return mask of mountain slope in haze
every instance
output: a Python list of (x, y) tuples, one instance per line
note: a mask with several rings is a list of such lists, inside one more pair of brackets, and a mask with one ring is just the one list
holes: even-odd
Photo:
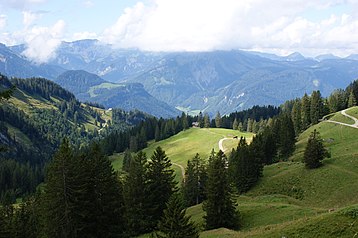
[[(316, 59), (303, 57), (300, 53), (296, 53), (286, 56), (236, 50), (230, 51), (195, 52), (145, 52), (134, 49), (113, 49), (111, 45), (102, 44), (96, 40), (82, 40), (73, 42), (63, 42), (57, 50), (56, 55), (45, 67), (53, 65), (60, 68), (70, 70), (84, 70), (98, 75), (105, 80), (118, 83), (126, 82), (143, 84), (146, 91), (159, 100), (179, 109), (189, 111), (200, 110), (214, 114), (219, 111), (223, 114), (248, 108), (256, 104), (271, 104), (278, 105), (289, 99), (298, 97), (313, 90), (320, 90), (323, 96), (327, 96), (335, 89), (344, 87), (358, 77), (358, 61), (356, 55), (345, 58), (338, 58), (331, 55), (318, 56)], [(17, 46), (8, 48), (19, 55), (23, 48)]]
[(55, 80), (58, 84), (75, 94), (78, 99), (82, 101), (88, 101), (100, 103), (107, 107), (120, 108), (127, 111), (136, 109), (158, 117), (173, 117), (178, 115), (179, 111), (163, 102), (158, 100), (145, 91), (143, 85), (136, 83), (111, 83), (102, 79), (98, 76), (82, 70), (72, 70), (64, 72)]
[(59, 74), (66, 71), (59, 66), (45, 64), (36, 64), (32, 62), (28, 59), (24, 57), (21, 53), (24, 48), (19, 46), (16, 49), (18, 48), (18, 51), (12, 49), (0, 43), (0, 73), (1, 73), (10, 77), (18, 77), (22, 78), (37, 77), (42, 77), (52, 79), (56, 78)]

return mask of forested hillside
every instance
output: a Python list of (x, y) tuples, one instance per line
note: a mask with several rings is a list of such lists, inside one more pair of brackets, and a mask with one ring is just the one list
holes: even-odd
[[(212, 120), (207, 112), (194, 117), (184, 114), (170, 119), (156, 118), (138, 111), (126, 112), (120, 109), (105, 110), (101, 106), (80, 103), (73, 95), (53, 82), (40, 78), (22, 79), (1, 76), (1, 160), (0, 181), (1, 185), (0, 234), (6, 237), (58, 237), (101, 237), (131, 237), (150, 233), (157, 235), (180, 234), (173, 237), (197, 237), (202, 230), (202, 236), (243, 235), (286, 235), (275, 226), (287, 228), (287, 234), (309, 234), (309, 226), (317, 226), (317, 219), (323, 218), (322, 231), (329, 235), (338, 234), (347, 237), (355, 231), (356, 208), (356, 196), (355, 171), (348, 168), (356, 163), (345, 158), (355, 159), (356, 128), (336, 131), (339, 122), (349, 126), (349, 120), (334, 112), (351, 107), (346, 113), (356, 116), (358, 81), (354, 81), (344, 90), (337, 90), (327, 98), (322, 97), (319, 91), (285, 103), (279, 108), (271, 106), (256, 107), (222, 117), (219, 112)], [(230, 137), (238, 145), (230, 151), (209, 151), (184, 159), (187, 150), (193, 152), (195, 140), (189, 140), (182, 135), (203, 135), (195, 132), (206, 131), (207, 138), (221, 130), (232, 133), (219, 140), (217, 145), (222, 148), (223, 139)], [(318, 165), (310, 168), (303, 158), (309, 156), (314, 157), (316, 152), (307, 152), (307, 138), (314, 138), (320, 147), (317, 153), (321, 153)], [(124, 152), (121, 169), (116, 172), (106, 155)], [(174, 163), (182, 169), (183, 181), (178, 180), (173, 167)], [(300, 230), (301, 219), (308, 216), (309, 224)], [(337, 218), (337, 227), (327, 228), (334, 217)], [(332, 211), (339, 210), (333, 216), (325, 212), (330, 206), (334, 206)], [(341, 188), (340, 194), (334, 194), (335, 184)], [(18, 205), (12, 205), (18, 197), (23, 199)], [(185, 208), (193, 216), (191, 220), (185, 214)], [(266, 207), (277, 212), (268, 215)], [(321, 199), (320, 194), (326, 194), (326, 203)], [(341, 157), (343, 143), (345, 143), (345, 154)], [(213, 140), (201, 138), (202, 144)], [(161, 142), (153, 149), (153, 141)], [(252, 134), (243, 131), (257, 134), (251, 139)], [(174, 158), (173, 164), (168, 154)], [(329, 150), (321, 149), (328, 145)], [(270, 229), (263, 231), (266, 225)], [(198, 127), (189, 130), (190, 126)]]

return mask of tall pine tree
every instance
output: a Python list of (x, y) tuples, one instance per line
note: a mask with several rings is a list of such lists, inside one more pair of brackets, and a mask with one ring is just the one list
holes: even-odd
[(151, 207), (147, 214), (151, 222), (151, 227), (154, 229), (162, 215), (165, 208), (166, 204), (173, 193), (176, 189), (175, 174), (174, 170), (170, 167), (172, 166), (171, 162), (161, 147), (157, 147), (154, 152), (148, 164), (147, 179), (147, 185), (146, 187), (148, 196), (147, 198), (151, 205)]
[(205, 189), (207, 178), (207, 172), (206, 165), (204, 160), (200, 158), (199, 154), (196, 154), (195, 157), (187, 162), (187, 167), (185, 171), (185, 178), (183, 182), (183, 193), (185, 204), (186, 206), (190, 206), (198, 204), (202, 202), (205, 198)]
[(164, 238), (199, 238), (199, 233), (194, 223), (190, 221), (190, 217), (185, 215), (186, 210), (185, 210), (181, 200), (179, 198), (177, 194), (173, 194), (167, 203), (162, 217), (158, 225), (158, 229), (156, 233), (157, 237)]
[(206, 229), (213, 229), (221, 227), (232, 228), (238, 228), (238, 215), (235, 208), (235, 204), (232, 198), (231, 190), (227, 168), (227, 159), (223, 152), (219, 151), (216, 155), (213, 150), (209, 159), (208, 171), (207, 194), (207, 199), (204, 203), (203, 208), (206, 213), (204, 218), (206, 223)]
[(308, 140), (304, 153), (304, 158), (303, 160), (305, 164), (306, 168), (312, 169), (320, 167), (322, 165), (321, 161), (326, 157), (330, 157), (329, 153), (324, 146), (321, 138), (318, 131), (314, 130), (311, 134)]
[(127, 218), (128, 222), (127, 222), (130, 235), (133, 236), (149, 232), (150, 230), (148, 218), (147, 213), (150, 206), (148, 202), (146, 185), (147, 171), (147, 159), (146, 154), (142, 152), (138, 152), (132, 161), (129, 168), (128, 175), (125, 180), (124, 185), (124, 195), (126, 210)]

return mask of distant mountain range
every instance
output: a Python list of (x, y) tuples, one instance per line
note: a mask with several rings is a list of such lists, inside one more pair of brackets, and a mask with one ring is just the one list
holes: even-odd
[(59, 75), (55, 81), (61, 86), (75, 94), (78, 99), (85, 102), (86, 101), (97, 102), (109, 108), (118, 107), (127, 111), (135, 109), (149, 113), (152, 115), (165, 118), (179, 115), (179, 111), (174, 108), (150, 95), (144, 88), (142, 84), (136, 83), (112, 83), (104, 80), (98, 76), (82, 70), (70, 70)]
[[(162, 108), (168, 109), (167, 104), (171, 107), (186, 111), (205, 111), (213, 114), (219, 111), (223, 114), (238, 110), (245, 109), (257, 104), (269, 104), (278, 105), (289, 99), (302, 96), (305, 92), (309, 93), (313, 90), (319, 90), (326, 96), (335, 89), (344, 87), (353, 80), (358, 78), (358, 55), (352, 55), (346, 58), (340, 58), (333, 55), (322, 55), (315, 58), (307, 58), (298, 53), (283, 57), (272, 54), (242, 51), (184, 52), (144, 52), (134, 49), (112, 49), (110, 45), (104, 45), (95, 40), (82, 40), (74, 42), (63, 42), (57, 51), (57, 56), (46, 64), (38, 65), (33, 64), (21, 55), (24, 49), (23, 45), (8, 47), (0, 45), (0, 72), (8, 75), (25, 77), (40, 76), (58, 81), (62, 86), (73, 92), (81, 99), (95, 100), (107, 105), (106, 100), (114, 106), (131, 108), (136, 107), (149, 113), (154, 104), (158, 104)], [(75, 80), (73, 74), (77, 75), (76, 71), (65, 72), (69, 70), (84, 70), (97, 75), (108, 82), (98, 80), (85, 86), (77, 86), (68, 82), (62, 84), (66, 77)], [(141, 95), (148, 93), (145, 97), (151, 100), (139, 100), (133, 102), (137, 97), (130, 97), (130, 90), (134, 90)], [(118, 94), (123, 94), (124, 91), (128, 91), (127, 100), (119, 97), (117, 101), (112, 98)], [(104, 89), (97, 85), (110, 85), (109, 82), (123, 85)], [(96, 89), (97, 94), (88, 94), (91, 87)], [(82, 77), (95, 77), (82, 71)], [(148, 102), (145, 106), (139, 107), (144, 101)]]

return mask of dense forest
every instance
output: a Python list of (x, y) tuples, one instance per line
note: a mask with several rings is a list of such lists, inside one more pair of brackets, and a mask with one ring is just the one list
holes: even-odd
[[(311, 125), (317, 124), (324, 115), (357, 105), (358, 91), (358, 81), (354, 81), (344, 90), (336, 90), (328, 98), (323, 98), (318, 90), (297, 99), (287, 101), (281, 107), (261, 106), (223, 116), (218, 113), (212, 120), (206, 112), (194, 117), (184, 114), (172, 119), (156, 118), (138, 111), (126, 112), (120, 109), (105, 110), (99, 105), (81, 103), (69, 92), (49, 80), (37, 78), (27, 79), (7, 78), (1, 75), (0, 98), (0, 140), (1, 144), (0, 161), (0, 237), (131, 237), (151, 232), (155, 237), (198, 237), (199, 228), (194, 225), (185, 214), (186, 207), (201, 203), (205, 212), (205, 230), (223, 227), (240, 229), (240, 216), (233, 201), (233, 195), (248, 192), (259, 180), (265, 165), (287, 160), (294, 151), (297, 136)], [(203, 158), (198, 154), (188, 161), (182, 184), (177, 184), (171, 160), (159, 146), (150, 156), (141, 151), (149, 141), (160, 141), (187, 129), (193, 125), (205, 128), (211, 127), (224, 128), (252, 132), (256, 134), (251, 143), (247, 143), (246, 138), (240, 138), (237, 148), (227, 155), (222, 152), (212, 151), (209, 158)], [(318, 134), (314, 132), (311, 136), (307, 153), (321, 152), (315, 161), (305, 161), (308, 168), (320, 167), (320, 161), (329, 154), (323, 147)], [(122, 172), (115, 172), (107, 156), (118, 152), (126, 152)], [(36, 99), (44, 103), (37, 107), (21, 108), (21, 103)], [(13, 205), (18, 197), (23, 199), (19, 205)]]

